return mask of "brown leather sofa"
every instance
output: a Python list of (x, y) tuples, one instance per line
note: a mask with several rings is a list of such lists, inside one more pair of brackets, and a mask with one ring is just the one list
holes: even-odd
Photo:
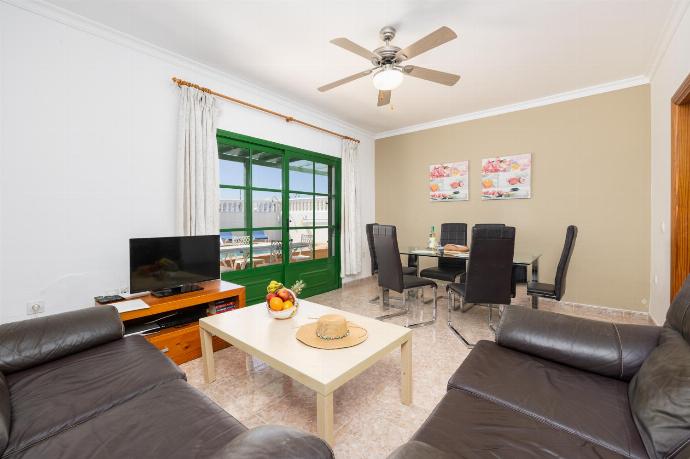
[(265, 426), (249, 430), (220, 407), (186, 382), (184, 372), (140, 336), (123, 337), (123, 327), (114, 307), (97, 307), (0, 326), (0, 450), (3, 458), (227, 458), (243, 457), (262, 458), (333, 458), (332, 449), (318, 437), (292, 429), (274, 426)]
[(671, 304), (664, 327), (606, 323), (513, 306), (506, 308), (496, 331), (496, 342), (482, 341), (478, 343), (449, 381), (446, 394), (429, 417), (409, 441), (391, 454), (388, 459), (435, 458), (622, 458), (690, 458), (690, 282), (686, 280), (685, 286)]

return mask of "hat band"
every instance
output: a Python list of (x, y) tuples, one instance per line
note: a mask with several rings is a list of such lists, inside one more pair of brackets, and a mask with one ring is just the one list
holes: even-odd
[(349, 328), (344, 335), (340, 336), (333, 337), (329, 336), (322, 336), (317, 330), (316, 333), (317, 337), (324, 340), (336, 340), (345, 338), (345, 337), (349, 336), (350, 332)]

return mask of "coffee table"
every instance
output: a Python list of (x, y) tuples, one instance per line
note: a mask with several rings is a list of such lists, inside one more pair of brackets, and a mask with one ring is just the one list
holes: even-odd
[[(403, 327), (300, 299), (299, 311), (292, 319), (278, 320), (271, 317), (264, 303), (236, 310), (228, 314), (218, 314), (200, 319), (199, 323), (205, 381), (209, 383), (215, 380), (215, 372), (212, 341), (214, 335), (264, 362), (273, 368), (315, 391), (317, 400), (317, 427), (319, 436), (332, 445), (334, 440), (333, 423), (333, 394), (335, 390), (368, 368), (399, 346), (401, 351), (401, 402), (409, 406), (412, 402), (412, 377), (411, 330)], [(316, 321), (321, 315), (334, 313), (344, 315), (346, 319), (366, 328), (369, 337), (362, 343), (353, 347), (334, 350), (326, 350), (309, 347), (295, 338), (296, 331), (302, 325)]]

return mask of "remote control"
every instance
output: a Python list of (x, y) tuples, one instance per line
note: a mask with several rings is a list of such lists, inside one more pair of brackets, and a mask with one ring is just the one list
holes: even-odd
[(97, 303), (102, 304), (107, 304), (119, 301), (126, 299), (119, 295), (109, 295), (107, 296), (98, 296), (94, 298)]

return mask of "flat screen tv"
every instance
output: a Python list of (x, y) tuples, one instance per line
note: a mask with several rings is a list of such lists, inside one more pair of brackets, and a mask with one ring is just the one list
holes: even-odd
[(202, 289), (196, 283), (219, 278), (219, 251), (220, 247), (218, 235), (145, 238), (130, 239), (130, 291), (134, 293), (146, 291), (150, 291), (156, 296), (164, 296)]

